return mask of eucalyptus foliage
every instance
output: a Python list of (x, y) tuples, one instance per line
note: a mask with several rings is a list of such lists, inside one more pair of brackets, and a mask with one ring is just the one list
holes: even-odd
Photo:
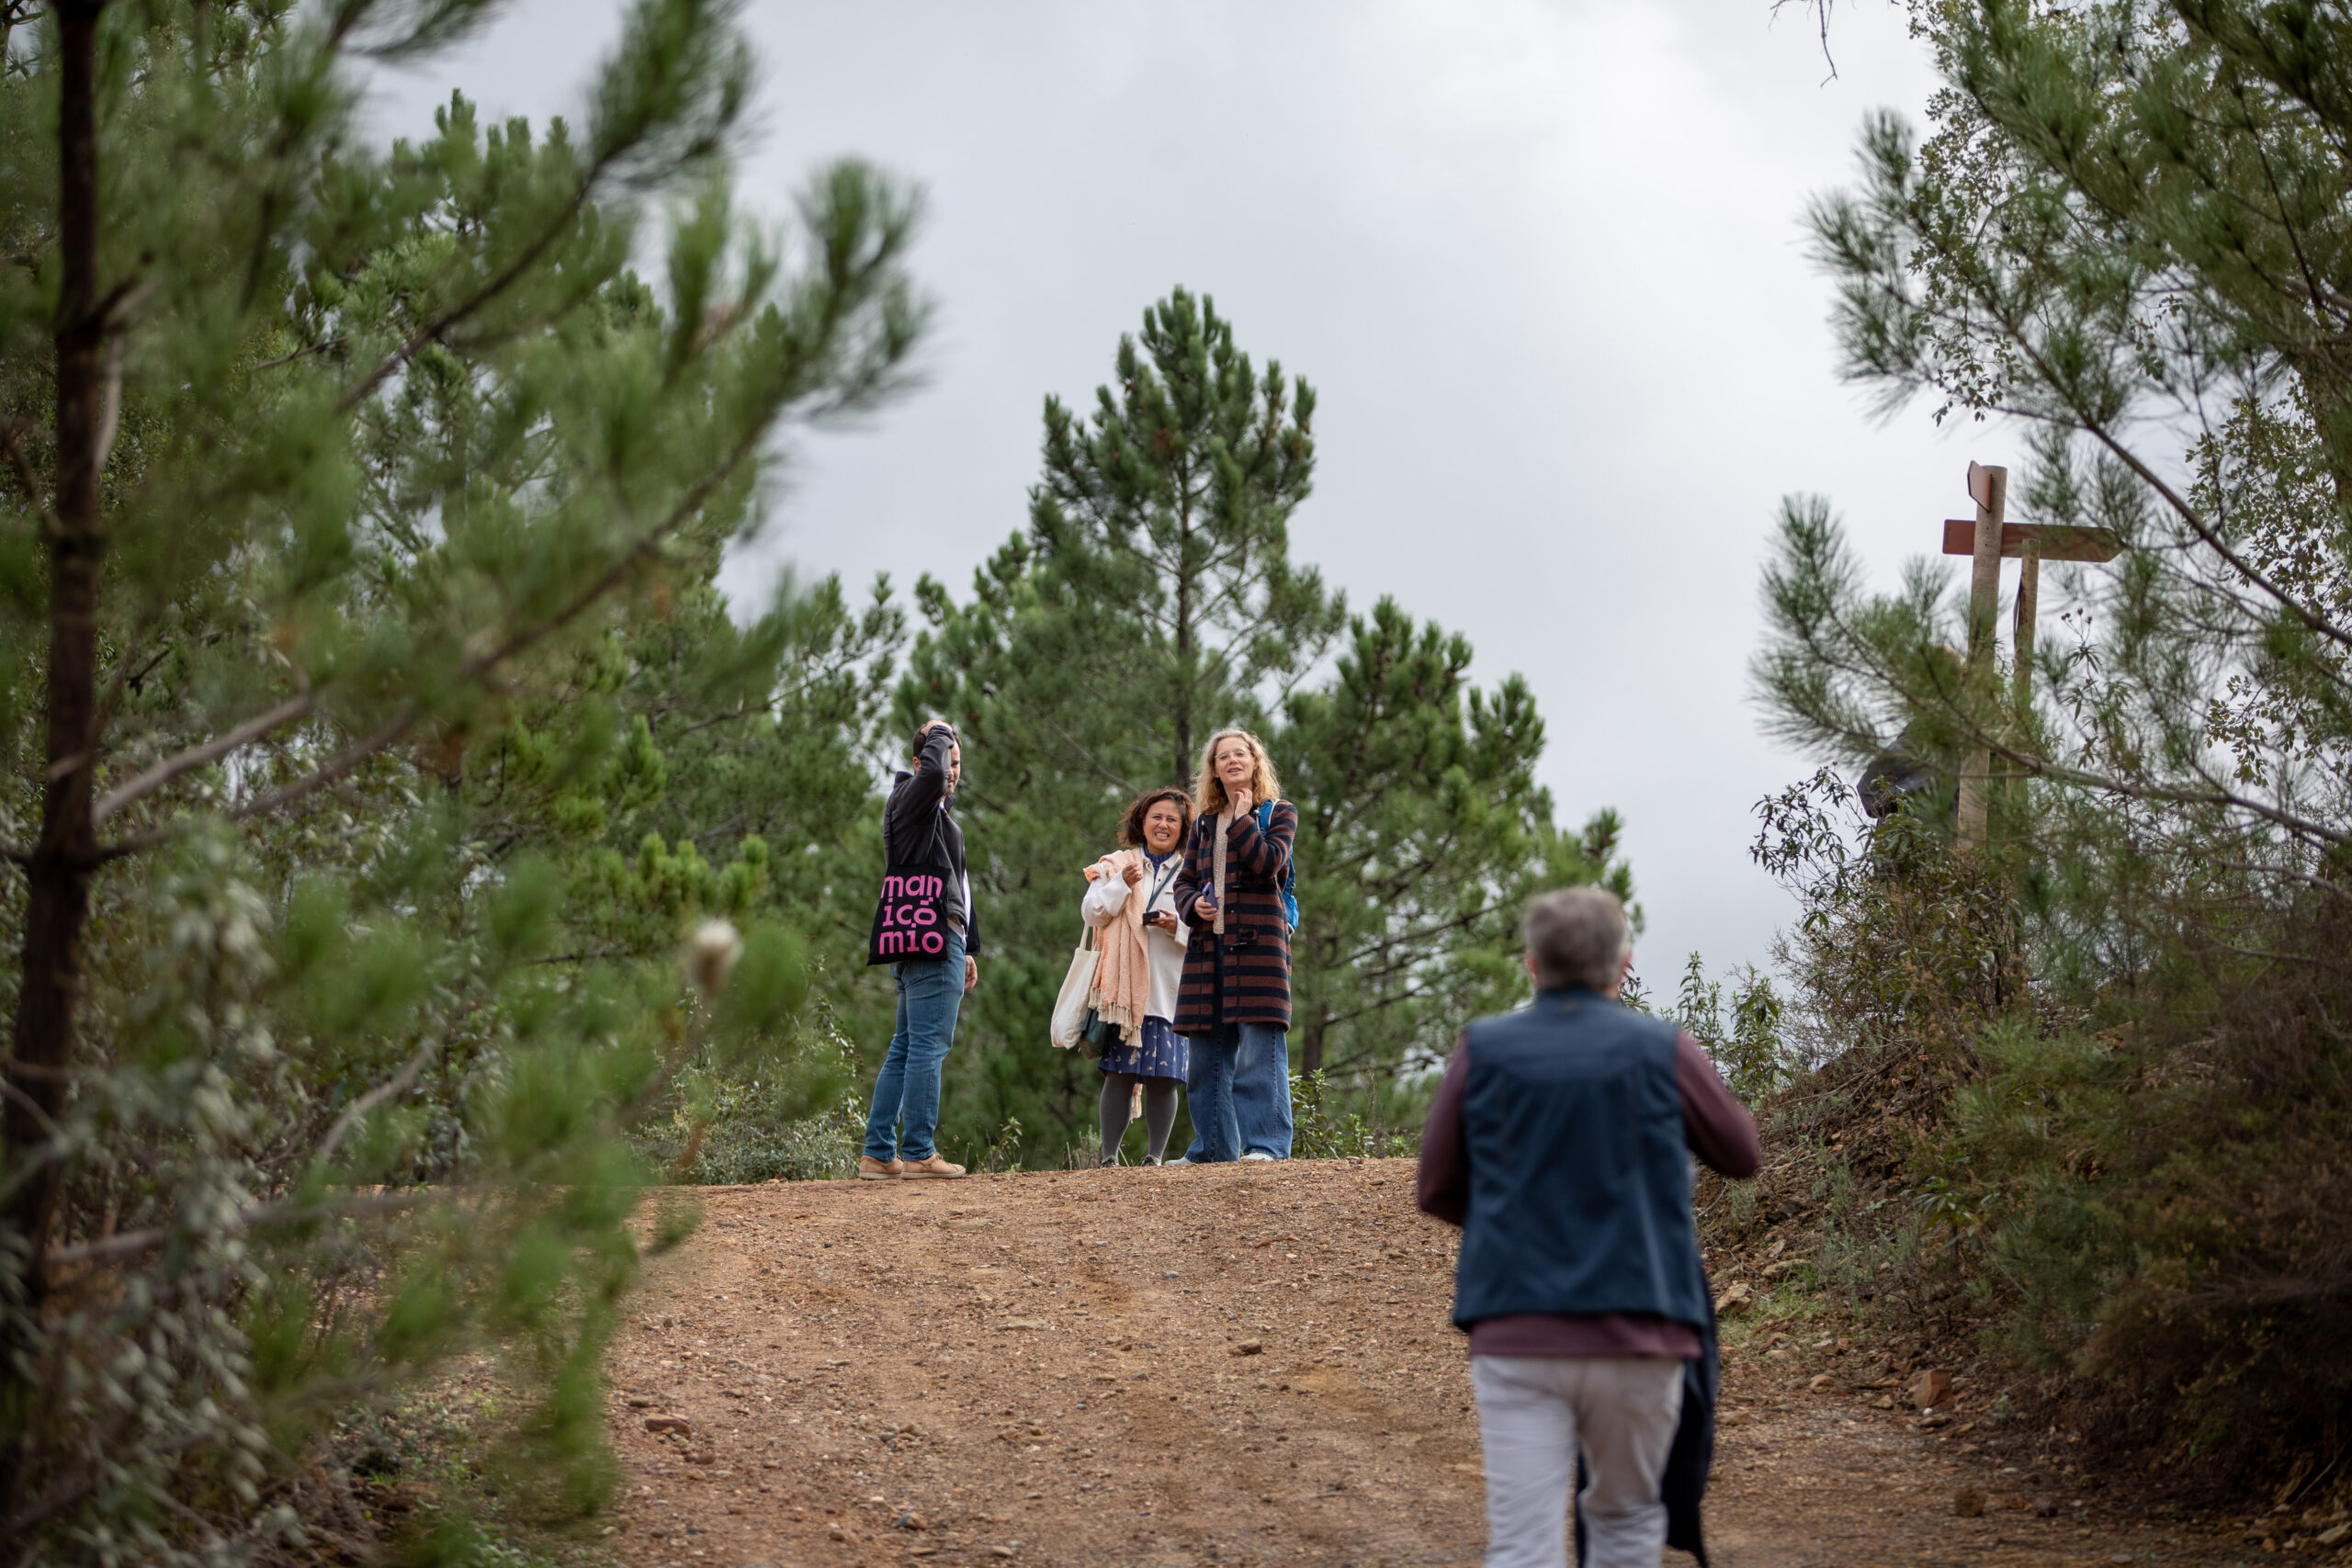
[[(0, 617), (6, 1000), (13, 1017), (0, 1179), (0, 1562), (232, 1561), (288, 1536), (311, 1452), (331, 1418), (486, 1340), (530, 1398), (501, 1440), (515, 1497), (558, 1513), (594, 1507), (607, 1482), (598, 1363), (644, 1239), (631, 1226), (650, 1169), (628, 1134), (673, 1106), (689, 1068), (786, 1078), (823, 921), (800, 934), (779, 917), (859, 852), (861, 709), (899, 626), (887, 599), (856, 610), (826, 583), (737, 628), (711, 588), (721, 550), (760, 524), (762, 482), (789, 422), (873, 407), (896, 386), (923, 317), (899, 266), (915, 217), (910, 194), (854, 162), (820, 171), (775, 233), (738, 214), (727, 161), (753, 80), (726, 4), (639, 0), (577, 123), (484, 125), (455, 97), (424, 140), (372, 150), (352, 130), (364, 70), (459, 40), (493, 9), (478, 0), (54, 3), (6, 6), (0, 106)], [(801, 1110), (834, 1091), (815, 1069), (793, 1078)]]

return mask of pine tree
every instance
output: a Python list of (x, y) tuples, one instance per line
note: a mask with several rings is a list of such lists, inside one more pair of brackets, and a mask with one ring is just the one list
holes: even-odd
[(1351, 643), (1329, 684), (1294, 694), (1277, 742), (1302, 812), (1297, 852), (1301, 907), (1314, 910), (1294, 938), (1294, 1032), (1301, 1069), (1360, 1087), (1385, 1119), (1413, 1104), (1396, 1091), (1442, 1059), (1468, 1019), (1510, 1007), (1525, 996), (1518, 926), (1527, 898), (1545, 887), (1601, 882), (1631, 902), (1631, 871), (1616, 855), (1619, 823), (1614, 812), (1599, 812), (1576, 837), (1556, 828), (1553, 797), (1534, 781), (1545, 733), (1526, 682), (1514, 674), (1490, 694), (1470, 686), (1471, 644), (1430, 623), (1419, 626), (1387, 599), (1351, 626)]
[(1179, 289), (1147, 311), (1139, 341), (1122, 337), (1115, 361), (1118, 393), (1100, 387), (1091, 420), (1081, 421), (1050, 394), (1045, 407), (1044, 478), (1031, 494), (1031, 539), (1040, 595), (1057, 612), (1035, 627), (1057, 683), (1028, 697), (1032, 714), (1091, 690), (1141, 695), (1142, 714), (1100, 737), (1098, 757), (1114, 760), (1120, 777), (1149, 783), (1190, 780), (1207, 733), (1285, 692), (1316, 663), (1344, 621), (1344, 598), (1325, 593), (1317, 571), (1294, 568), (1288, 555), (1288, 518), (1311, 491), (1315, 393), (1302, 377), (1286, 387), (1278, 361), (1258, 375), (1211, 301)]
[[(1314, 460), (1311, 387), (1270, 365), (1261, 378), (1210, 302), (1180, 290), (1148, 310), (1140, 340), (1125, 338), (1089, 421), (1046, 400), (1041, 482), (1032, 491), (1030, 525), (977, 573), (971, 600), (959, 604), (926, 578), (917, 597), (932, 626), (918, 638), (895, 703), (900, 734), (932, 713), (950, 716), (965, 735), (965, 813), (989, 953), (950, 1066), (947, 1124), (967, 1148), (1017, 1122), (1048, 1158), (1082, 1139), (1093, 1117), (1094, 1070), (1046, 1046), (1045, 1021), (1080, 931), (1080, 869), (1110, 847), (1124, 804), (1148, 787), (1191, 784), (1206, 736), (1227, 723), (1253, 727), (1269, 744), (1302, 815), (1297, 874), (1305, 922), (1294, 947), (1295, 1043), (1310, 1071), (1331, 1064), (1376, 1111), (1409, 1115), (1410, 1086), (1469, 1016), (1521, 994), (1515, 963), (1519, 903), (1538, 883), (1628, 878), (1614, 862), (1614, 818), (1597, 817), (1581, 842), (1557, 832), (1550, 796), (1532, 782), (1544, 730), (1521, 681), (1482, 694), (1468, 687), (1469, 645), (1385, 604), (1351, 624), (1343, 600), (1288, 557), (1287, 518), (1306, 495)], [(1348, 647), (1325, 686), (1316, 680), (1343, 636)]]
[(1771, 803), (1764, 852), (1804, 898), (1796, 1033), (1845, 1047), (1893, 1036), (1963, 1082), (1928, 1192), (1996, 1258), (2007, 1344), (2127, 1416), (2113, 1438), (2188, 1444), (2243, 1472), (2299, 1444), (2335, 1443), (2352, 1375), (2339, 1330), (2352, 1302), (2344, 1217), (2352, 1183), (2352, 180), (2342, 151), (2352, 133), (2352, 26), (2340, 7), (2220, 0), (2073, 8), (1982, 1), (1915, 9), (1944, 77), (1925, 140), (1890, 115), (1865, 130), (1861, 187), (1819, 203), (1812, 216), (1849, 375), (1898, 407), (1924, 390), (1947, 412), (2018, 416), (2033, 444), (2008, 489), (2010, 520), (2111, 530), (2122, 550), (2111, 566), (2043, 580), (2065, 629), (2043, 625), (2027, 701), (2007, 682), (1954, 682), (1939, 648), (1971, 630), (1945, 575), (1915, 564), (1899, 592), (1873, 592), (1823, 501), (1792, 500), (1765, 587), (1772, 630), (1757, 674), (1781, 732), (1829, 757), (1857, 761), (1902, 726), (1948, 766), (1987, 750), (2009, 780), (1990, 847), (1955, 858), (1900, 819), (1849, 860), (1828, 779)]
[(1147, 787), (1189, 784), (1206, 735), (1225, 723), (1266, 724), (1271, 704), (1310, 671), (1344, 621), (1344, 602), (1288, 559), (1287, 518), (1308, 493), (1314, 458), (1312, 388), (1269, 362), (1261, 376), (1212, 304), (1180, 288), (1147, 311), (1140, 337), (1121, 338), (1113, 385), (1098, 389), (1092, 417), (1082, 421), (1053, 396), (1045, 402), (1044, 473), (1030, 495), (1030, 523), (976, 574), (971, 601), (959, 604), (926, 576), (916, 593), (931, 626), (918, 637), (895, 702), (894, 752), (926, 716), (946, 714), (964, 734), (967, 782), (960, 795), (983, 912), (982, 987), (967, 1003), (945, 1108), (950, 1133), (970, 1146), (1010, 1120), (1074, 1139), (1091, 1117), (1091, 1067), (1043, 1048), (1044, 1024), (1079, 931), (1080, 869), (1111, 848), (1124, 805)]
[[(922, 320), (899, 265), (914, 215), (907, 194), (855, 163), (821, 173), (786, 234), (762, 235), (732, 210), (726, 157), (751, 89), (747, 51), (722, 4), (639, 0), (596, 82), (585, 126), (483, 126), (455, 98), (427, 141), (375, 153), (351, 136), (358, 65), (448, 44), (489, 13), (469, 0), (285, 5), (59, 3), (6, 7), (0, 28), (0, 226), (18, 264), (0, 275), (0, 637), (13, 656), (0, 716), (11, 1040), (0, 1151), (0, 1562), (217, 1559), (278, 1537), (326, 1420), (486, 1335), (536, 1394), (504, 1452), (515, 1489), (555, 1506), (591, 1507), (607, 1481), (596, 1377), (639, 1250), (626, 1224), (650, 1174), (627, 1139), (693, 1063), (779, 1061), (797, 1035), (808, 944), (775, 917), (778, 856), (853, 809), (848, 734), (786, 706), (831, 655), (886, 645), (890, 619), (850, 618), (831, 589), (738, 637), (709, 592), (719, 550), (755, 523), (760, 481), (787, 421), (873, 405), (891, 389)], [(661, 808), (684, 760), (705, 768), (729, 724), (828, 785), (811, 818), (744, 816), (708, 859)], [(658, 288), (628, 270), (659, 228), (666, 243)]]

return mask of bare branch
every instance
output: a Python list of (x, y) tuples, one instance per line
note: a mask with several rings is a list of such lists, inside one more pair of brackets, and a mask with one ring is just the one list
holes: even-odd
[(331, 1158), (347, 1134), (376, 1108), (406, 1094), (443, 1048), (440, 1038), (429, 1035), (393, 1077), (353, 1102), (340, 1116), (314, 1153), (313, 1163), (322, 1164)]
[(608, 164), (601, 159), (586, 170), (571, 197), (544, 231), (516, 254), (510, 264), (463, 301), (421, 326), (393, 352), (386, 356), (344, 396), (337, 405), (337, 414), (348, 414), (426, 345), (436, 341), (493, 301), (527, 274), (588, 204)]
[(2352, 647), (2352, 629), (2337, 626), (2243, 557), (2227, 543), (2206, 517), (2109, 427), (2109, 423), (2075, 395), (2071, 381), (2052, 361), (1988, 278), (1973, 287), (1975, 300), (1995, 321), (2042, 384), (2057, 393), (2069, 412), (2064, 422), (2044, 412), (2022, 408), (1998, 409), (2045, 424), (2067, 423), (2091, 436), (2128, 468), (2211, 549), (2246, 581), (2256, 585), (2312, 633), (2346, 647)]
[[(237, 1213), (231, 1225), (239, 1230), (402, 1211), (449, 1199), (448, 1189), (435, 1190), (378, 1194), (325, 1203), (254, 1205)], [(43, 1258), (49, 1268), (130, 1256), (160, 1247), (176, 1236), (188, 1234), (183, 1227), (151, 1227), (51, 1250)]]
[(102, 471), (119, 431), (125, 340), (118, 332), (108, 337), (98, 426), (93, 441), (91, 458), (93, 469)]
[(1106, 780), (1124, 793), (1131, 795), (1137, 793), (1134, 785), (1102, 763), (1081, 744), (1049, 716), (1041, 716), (1044, 723), (1057, 734)]
[[(352, 744), (306, 777), (232, 807), (224, 815), (231, 820), (242, 820), (283, 807), (344, 778), (402, 737), (422, 716), (422, 710), (413, 703), (378, 731)], [(116, 860), (170, 841), (187, 828), (186, 820), (168, 824), (101, 846), (97, 857), (102, 862)]]
[(203, 744), (162, 760), (101, 797), (93, 807), (92, 826), (101, 825), (117, 812), (160, 788), (180, 775), (213, 763), (281, 726), (311, 713), (317, 705), (317, 693), (307, 690)]
[[(695, 513), (758, 448), (757, 428), (729, 454), (726, 460), (691, 489), (667, 516), (561, 608), (537, 625), (517, 631), (499, 646), (468, 661), (460, 675), (471, 681), (563, 628), (607, 595), (658, 550), (664, 540)], [(233, 807), (224, 814), (232, 820), (243, 820), (279, 809), (337, 782), (401, 739), (425, 714), (421, 705), (412, 701), (378, 730), (351, 745), (306, 777)], [(97, 852), (101, 862), (121, 858), (171, 840), (185, 824), (170, 824), (102, 846)]]
[(283, 367), (312, 355), (334, 352), (345, 346), (347, 340), (340, 336), (326, 339), (269, 360), (259, 362), (252, 367), (257, 371)]

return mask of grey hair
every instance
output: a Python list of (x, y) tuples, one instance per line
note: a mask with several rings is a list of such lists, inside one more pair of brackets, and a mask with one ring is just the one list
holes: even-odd
[(1580, 987), (1604, 992), (1618, 981), (1628, 947), (1628, 927), (1623, 907), (1617, 895), (1595, 886), (1569, 886), (1541, 894), (1529, 902), (1523, 920), (1524, 947), (1532, 960), (1538, 987), (1546, 990)]

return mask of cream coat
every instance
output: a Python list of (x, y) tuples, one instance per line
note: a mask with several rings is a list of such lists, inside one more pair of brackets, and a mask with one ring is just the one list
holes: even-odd
[[(1081, 916), (1087, 925), (1099, 932), (1125, 911), (1130, 894), (1140, 899), (1165, 871), (1167, 884), (1143, 914), (1157, 912), (1175, 913), (1174, 886), (1182, 852), (1181, 848), (1163, 862), (1158, 873), (1145, 859), (1143, 885), (1131, 890), (1123, 876), (1114, 873), (1092, 879), (1081, 901)], [(1147, 1015), (1172, 1022), (1181, 982), (1188, 930), (1181, 921), (1174, 934), (1153, 927), (1143, 931), (1149, 973)], [(1106, 857), (1106, 864), (1121, 857)]]

